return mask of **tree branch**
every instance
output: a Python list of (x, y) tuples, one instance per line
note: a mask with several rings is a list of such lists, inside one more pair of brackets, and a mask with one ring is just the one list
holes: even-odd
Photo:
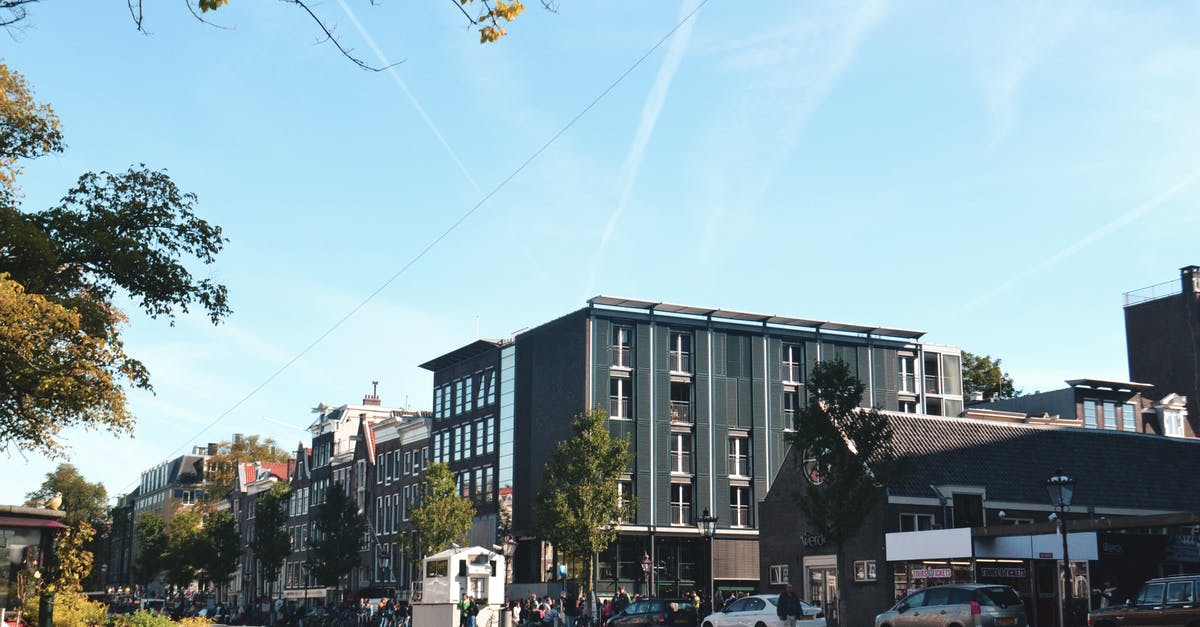
[(150, 34), (143, 28), (144, 13), (142, 4), (142, 0), (127, 0), (127, 4), (134, 23), (137, 30), (146, 34)]
[(234, 28), (220, 25), (207, 20), (198, 12), (196, 7), (193, 5), (191, 0), (184, 0), (185, 4), (193, 16), (201, 23), (223, 30), (237, 30)]
[(367, 63), (360, 58), (354, 55), (352, 50), (343, 46), (341, 42), (331, 29), (309, 6), (305, 0), (283, 0), (298, 6), (306, 12), (325, 34), (328, 41), (332, 43), (343, 56), (362, 69), (374, 72), (381, 72), (404, 62), (402, 61), (383, 66), (374, 66)]
[(462, 12), (462, 13), (469, 21), (472, 25), (476, 25), (478, 23), (466, 10), (464, 5), (458, 0), (450, 0), (451, 3)]

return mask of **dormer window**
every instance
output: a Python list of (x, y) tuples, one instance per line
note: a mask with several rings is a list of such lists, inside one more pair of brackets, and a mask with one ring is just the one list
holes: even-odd
[(1183, 411), (1178, 409), (1163, 409), (1163, 418), (1164, 434), (1171, 437), (1184, 437), (1185, 433), (1184, 428)]

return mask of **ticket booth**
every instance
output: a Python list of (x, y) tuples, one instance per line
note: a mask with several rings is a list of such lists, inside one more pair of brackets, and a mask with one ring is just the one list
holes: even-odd
[(479, 608), (476, 625), (489, 625), (495, 616), (498, 625), (505, 597), (504, 583), (505, 563), (503, 555), (478, 546), (447, 549), (422, 560), (422, 577), (421, 596), (413, 602), (413, 624), (432, 627), (454, 627), (459, 625), (459, 613), (457, 605), (464, 595), (473, 596)]

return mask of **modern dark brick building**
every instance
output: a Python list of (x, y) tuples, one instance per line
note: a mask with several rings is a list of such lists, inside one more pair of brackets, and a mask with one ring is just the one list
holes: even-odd
[(1182, 430), (1194, 436), (1200, 429), (1200, 411), (1197, 403), (1200, 398), (1200, 266), (1181, 267), (1179, 282), (1156, 285), (1126, 293), (1124, 311), (1129, 371), (1131, 380), (1153, 384), (1161, 394), (1172, 393), (1186, 395), (1186, 414), (1165, 409), (1161, 418), (1170, 432), (1177, 433)]
[[(864, 404), (891, 410), (957, 416), (962, 410), (960, 350), (920, 343), (923, 332), (598, 296), (586, 307), (502, 341), (480, 340), (422, 364), (434, 373), (433, 457), (451, 464), (468, 492), (488, 504), (511, 490), (514, 533), (519, 541), (513, 563), (516, 583), (546, 582), (554, 573), (553, 551), (534, 537), (533, 503), (542, 483), (541, 474), (557, 442), (569, 438), (571, 418), (596, 404), (608, 411), (613, 434), (630, 437), (637, 459), (620, 485), (623, 494), (637, 502), (637, 517), (622, 526), (619, 540), (600, 557), (600, 593), (624, 584), (631, 591), (670, 595), (706, 586), (712, 575), (719, 590), (753, 589), (759, 580), (759, 501), (768, 493), (785, 457), (783, 434), (806, 399), (805, 374), (817, 360), (843, 359), (868, 387)], [(718, 516), (718, 530), (712, 544), (714, 568), (708, 572), (708, 548), (694, 525), (703, 509)], [(500, 543), (490, 518), (475, 531), (492, 535), (471, 540), (485, 546)], [(643, 575), (643, 558), (655, 565), (651, 582)], [(498, 505), (480, 512), (494, 517)]]
[[(889, 414), (897, 450), (911, 459), (911, 473), (880, 492), (883, 500), (844, 547), (849, 582), (840, 592), (824, 574), (836, 564), (834, 546), (813, 529), (796, 506), (806, 482), (791, 450), (761, 508), (761, 589), (778, 591), (789, 580), (804, 599), (820, 603), (842, 625), (868, 625), (898, 598), (922, 586), (973, 581), (1011, 585), (1021, 594), (1034, 627), (1057, 627), (1060, 589), (1056, 573), (1063, 553), (1044, 482), (1061, 469), (1076, 480), (1073, 503), (1067, 515), (1075, 596), (1084, 607), (1094, 604), (1091, 591), (1108, 578), (1118, 587), (1120, 600), (1134, 595), (1142, 581), (1159, 575), (1200, 571), (1200, 552), (1194, 526), (1200, 519), (1200, 440), (1050, 425), (1011, 424), (996, 421)], [(838, 618), (832, 604), (840, 595), (847, 614)]]

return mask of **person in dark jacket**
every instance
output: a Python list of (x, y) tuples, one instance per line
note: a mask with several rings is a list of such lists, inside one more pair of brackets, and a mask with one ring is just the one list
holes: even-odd
[(777, 604), (777, 616), (784, 622), (787, 627), (796, 627), (796, 621), (803, 616), (803, 607), (798, 597), (794, 592), (793, 587), (789, 582), (784, 592), (780, 594)]

